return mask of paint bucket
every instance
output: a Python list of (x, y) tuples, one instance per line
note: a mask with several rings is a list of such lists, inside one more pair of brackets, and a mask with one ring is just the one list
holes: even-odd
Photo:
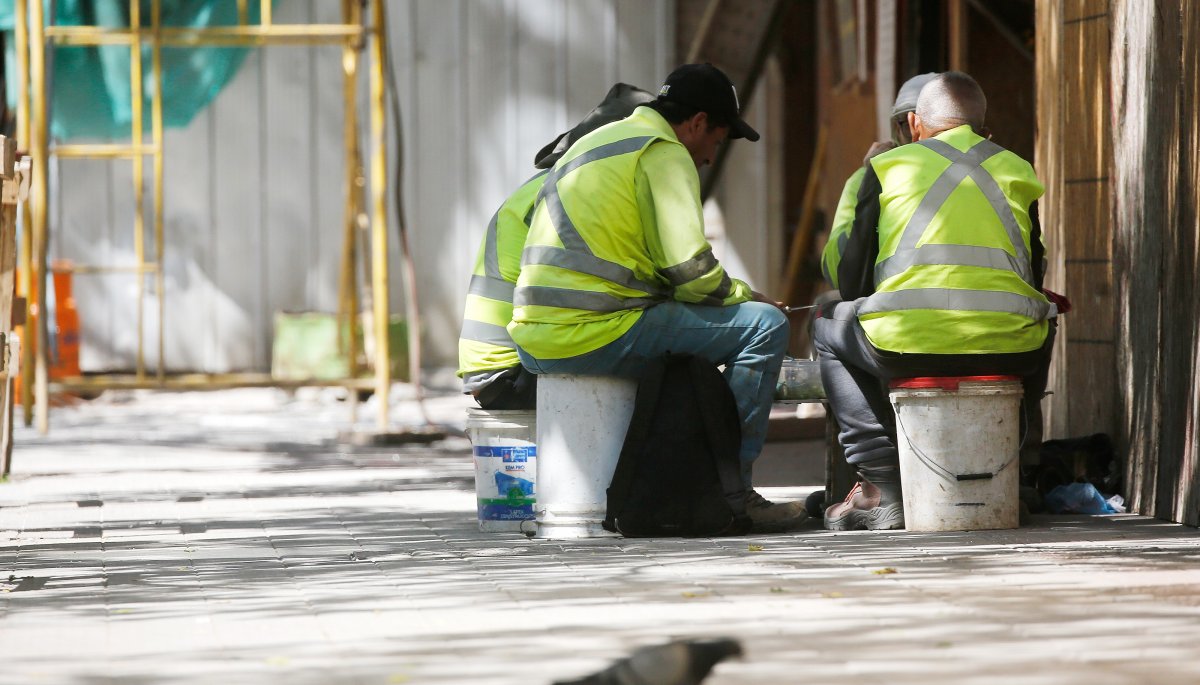
[(466, 426), (473, 448), (478, 519), (480, 531), (521, 531), (523, 526), (530, 529), (534, 515), (536, 471), (538, 451), (536, 443), (536, 415), (534, 411), (522, 410), (488, 410), (469, 408)]
[(900, 379), (891, 384), (890, 397), (896, 413), (896, 425), (906, 530), (912, 531), (950, 531), (1018, 528), (1019, 522), (1019, 413), (1023, 390), (1016, 376), (974, 376), (970, 377)]
[(633, 412), (637, 388), (637, 381), (603, 376), (545, 374), (538, 377), (537, 396), (538, 415), (537, 440), (541, 454), (538, 465), (537, 537), (555, 539), (611, 536), (602, 526), (607, 506), (607, 493)]

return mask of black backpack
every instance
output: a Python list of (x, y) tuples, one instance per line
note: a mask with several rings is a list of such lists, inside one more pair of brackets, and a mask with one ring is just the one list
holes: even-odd
[(746, 488), (741, 478), (739, 458), (740, 422), (735, 401), (727, 383), (715, 366), (694, 356), (670, 355), (649, 365), (639, 382), (634, 411), (608, 493), (604, 529), (630, 537), (701, 537), (745, 534), (751, 526), (745, 508)]

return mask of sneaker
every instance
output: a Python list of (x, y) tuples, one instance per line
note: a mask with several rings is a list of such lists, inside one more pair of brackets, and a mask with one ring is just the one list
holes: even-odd
[(899, 483), (882, 483), (877, 485), (863, 479), (853, 487), (843, 502), (827, 508), (824, 515), (825, 528), (832, 531), (869, 530), (892, 530), (904, 528), (903, 502), (901, 497)]
[(771, 533), (788, 532), (794, 530), (806, 521), (809, 517), (804, 504), (800, 502), (788, 502), (774, 503), (766, 499), (754, 489), (748, 489), (746, 500), (746, 512), (752, 522), (751, 533)]

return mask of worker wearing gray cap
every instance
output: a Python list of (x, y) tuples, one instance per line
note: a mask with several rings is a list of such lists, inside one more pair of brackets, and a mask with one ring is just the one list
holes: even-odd
[(913, 135), (908, 122), (908, 113), (915, 111), (918, 97), (922, 87), (938, 74), (931, 72), (912, 77), (902, 85), (896, 97), (891, 113), (891, 142), (875, 142), (869, 149), (862, 165), (846, 180), (834, 217), (834, 222), (821, 259), (822, 271), (827, 281), (835, 290), (838, 286), (837, 271), (853, 221), (857, 197), (866, 169), (866, 163), (872, 157), (900, 145), (912, 143)]
[(916, 111), (907, 115), (914, 141), (870, 158), (854, 206), (853, 224), (837, 271), (842, 301), (819, 308), (812, 332), (823, 380), (848, 463), (858, 470), (860, 480), (844, 501), (825, 510), (825, 528), (835, 530), (903, 528), (904, 522), (895, 419), (887, 400), (886, 383), (899, 377), (1009, 375), (1022, 378), (1027, 421), (1044, 391), (1058, 310), (1042, 291), (1045, 260), (1035, 201), (1045, 192), (1030, 163), (989, 140), (984, 129), (987, 101), (976, 80), (959, 71), (935, 75), (920, 91)]

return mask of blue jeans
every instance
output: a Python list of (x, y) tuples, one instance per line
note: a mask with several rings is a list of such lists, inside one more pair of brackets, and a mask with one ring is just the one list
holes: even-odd
[(561, 359), (538, 359), (517, 348), (522, 364), (536, 374), (606, 375), (638, 379), (648, 362), (670, 353), (691, 355), (724, 367), (724, 374), (736, 401), (741, 422), (741, 445), (739, 453), (746, 482), (749, 487), (751, 463), (760, 455), (765, 439), (769, 415), (782, 362), (789, 340), (789, 321), (778, 308), (764, 303), (752, 302), (722, 307), (689, 304), (671, 301), (648, 308), (636, 324), (617, 340), (587, 354)]

